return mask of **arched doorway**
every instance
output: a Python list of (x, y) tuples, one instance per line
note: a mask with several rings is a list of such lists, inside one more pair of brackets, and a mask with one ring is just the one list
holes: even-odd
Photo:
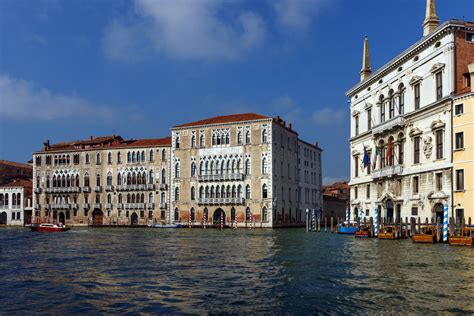
[(59, 215), (58, 219), (58, 223), (61, 223), (65, 225), (66, 224), (65, 220), (65, 216), (64, 212), (60, 212)]
[[(214, 226), (218, 226), (225, 225), (226, 221), (226, 215), (224, 211), (220, 208), (219, 208), (214, 212), (213, 217), (213, 222)], [(221, 222), (222, 220), (222, 224)]]
[(1, 214), (0, 212), (0, 225), (6, 225), (7, 223), (7, 214), (6, 212), (2, 212)]
[(131, 226), (138, 226), (138, 216), (135, 212), (131, 214)]
[(92, 214), (92, 225), (95, 226), (99, 226), (103, 225), (103, 213), (102, 211), (98, 209), (94, 209), (93, 213)]
[(391, 200), (387, 200), (386, 205), (387, 213), (386, 218), (388, 223), (389, 223), (393, 222), (394, 212), (393, 201)]
[(433, 218), (434, 222), (439, 221), (439, 223), (443, 223), (444, 217), (444, 207), (442, 203), (438, 203), (434, 206), (433, 213)]

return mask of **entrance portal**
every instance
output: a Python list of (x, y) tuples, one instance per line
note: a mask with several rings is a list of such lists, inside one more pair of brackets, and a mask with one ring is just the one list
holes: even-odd
[(103, 215), (102, 211), (98, 209), (94, 209), (94, 210), (92, 214), (92, 225), (95, 226), (99, 226), (103, 225)]
[(387, 214), (386, 219), (387, 217), (387, 222), (389, 223), (393, 222), (394, 209), (393, 208), (393, 201), (391, 200), (387, 200), (386, 205), (387, 210)]
[(65, 221), (65, 216), (64, 212), (60, 212), (59, 214), (58, 223), (61, 223), (65, 225), (66, 224)]
[(7, 223), (7, 214), (6, 212), (2, 212), (1, 214), (0, 212), (0, 225), (6, 225)]
[(433, 215), (435, 223), (438, 219), (439, 221), (439, 223), (443, 223), (444, 217), (444, 207), (441, 203), (437, 203), (439, 204), (436, 204), (433, 210)]
[[(221, 224), (224, 226), (226, 222), (226, 216), (224, 211), (220, 208), (219, 208), (214, 212), (213, 217), (213, 225), (216, 226), (221, 226)], [(222, 220), (222, 224), (221, 222)]]
[(131, 218), (131, 226), (138, 226), (138, 215), (136, 213), (132, 213)]

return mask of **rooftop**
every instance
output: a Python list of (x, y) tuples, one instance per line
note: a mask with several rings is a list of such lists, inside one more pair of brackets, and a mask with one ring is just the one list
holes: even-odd
[(32, 169), (32, 166), (28, 164), (15, 162), (4, 160), (0, 160), (0, 165), (13, 167), (20, 168)]
[(196, 121), (175, 126), (173, 127), (175, 128), (188, 127), (205, 125), (216, 124), (229, 123), (247, 121), (265, 119), (271, 118), (270, 117), (254, 113), (244, 113), (242, 114), (237, 114), (218, 116), (213, 117)]
[(6, 184), (0, 185), (0, 188), (13, 187), (21, 187), (32, 188), (32, 180), (30, 179), (22, 179), (18, 178), (20, 179), (15, 179), (10, 182)]

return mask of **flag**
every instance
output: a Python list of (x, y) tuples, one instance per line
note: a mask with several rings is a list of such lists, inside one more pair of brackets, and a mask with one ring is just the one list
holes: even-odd
[(370, 165), (370, 158), (366, 149), (364, 145), (364, 151), (363, 164), (364, 168), (368, 168), (366, 167)]

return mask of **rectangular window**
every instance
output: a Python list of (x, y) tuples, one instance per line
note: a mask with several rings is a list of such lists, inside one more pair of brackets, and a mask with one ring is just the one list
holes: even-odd
[(367, 112), (367, 122), (368, 130), (371, 130), (372, 126), (371, 122), (372, 123), (371, 109), (368, 109)]
[(355, 122), (355, 136), (359, 135), (359, 116), (355, 116), (354, 118)]
[(437, 100), (440, 100), (442, 97), (442, 73), (441, 71), (437, 73), (436, 74), (436, 92)]
[(442, 177), (442, 173), (436, 173), (435, 175), (435, 179), (436, 189), (437, 191), (441, 191), (443, 188)]
[(395, 115), (395, 99), (392, 97), (389, 102), (389, 117), (390, 119), (394, 117)]
[(412, 207), (411, 214), (413, 216), (418, 216), (418, 207)]
[(359, 168), (359, 159), (358, 161), (359, 157), (357, 156), (355, 157), (354, 158), (354, 176), (357, 177), (359, 176), (359, 172), (358, 174)]
[(436, 132), (436, 158), (438, 159), (442, 159), (443, 157), (443, 130), (439, 130), (437, 131)]
[(358, 188), (356, 187), (354, 187), (354, 198), (357, 199), (358, 199)]
[(420, 85), (419, 83), (414, 85), (414, 100), (415, 110), (418, 110), (420, 107)]
[(458, 223), (462, 222), (462, 221), (464, 218), (464, 209), (456, 209), (456, 222)]
[(402, 115), (404, 114), (404, 110), (405, 96), (405, 91), (403, 88), (400, 92), (399, 99), (399, 114)]
[(370, 213), (369, 209), (366, 209), (366, 216), (368, 217)]
[(383, 102), (379, 105), (381, 106), (380, 111), (380, 121), (382, 124), (385, 120), (385, 104)]
[(370, 197), (370, 185), (369, 183), (366, 187), (366, 198), (369, 199)]
[(402, 140), (400, 140), (400, 142), (398, 146), (398, 164), (402, 165), (404, 162), (404, 141)]
[(471, 77), (470, 73), (466, 73), (464, 74), (463, 75), (463, 86), (466, 88), (471, 87)]
[(419, 178), (418, 176), (414, 176), (413, 179), (413, 188), (412, 186), (413, 190), (413, 194), (418, 194), (419, 192)]
[(474, 33), (466, 33), (466, 41), (469, 42), (474, 42)]
[(459, 191), (463, 191), (464, 189), (464, 170), (462, 169), (458, 170), (456, 170), (456, 190)]
[(455, 149), (463, 149), (464, 147), (464, 134), (463, 132), (459, 132), (455, 134)]
[(463, 104), (459, 104), (455, 105), (455, 115), (462, 115), (463, 113)]
[(420, 163), (420, 137), (415, 137), (414, 140), (414, 164), (416, 164)]
[[(371, 173), (371, 164), (372, 166), (370, 159), (369, 161), (369, 162), (367, 166), (367, 174), (370, 175)], [(369, 157), (371, 159), (370, 157), (372, 157), (371, 153), (369, 150), (368, 153), (367, 153)]]

